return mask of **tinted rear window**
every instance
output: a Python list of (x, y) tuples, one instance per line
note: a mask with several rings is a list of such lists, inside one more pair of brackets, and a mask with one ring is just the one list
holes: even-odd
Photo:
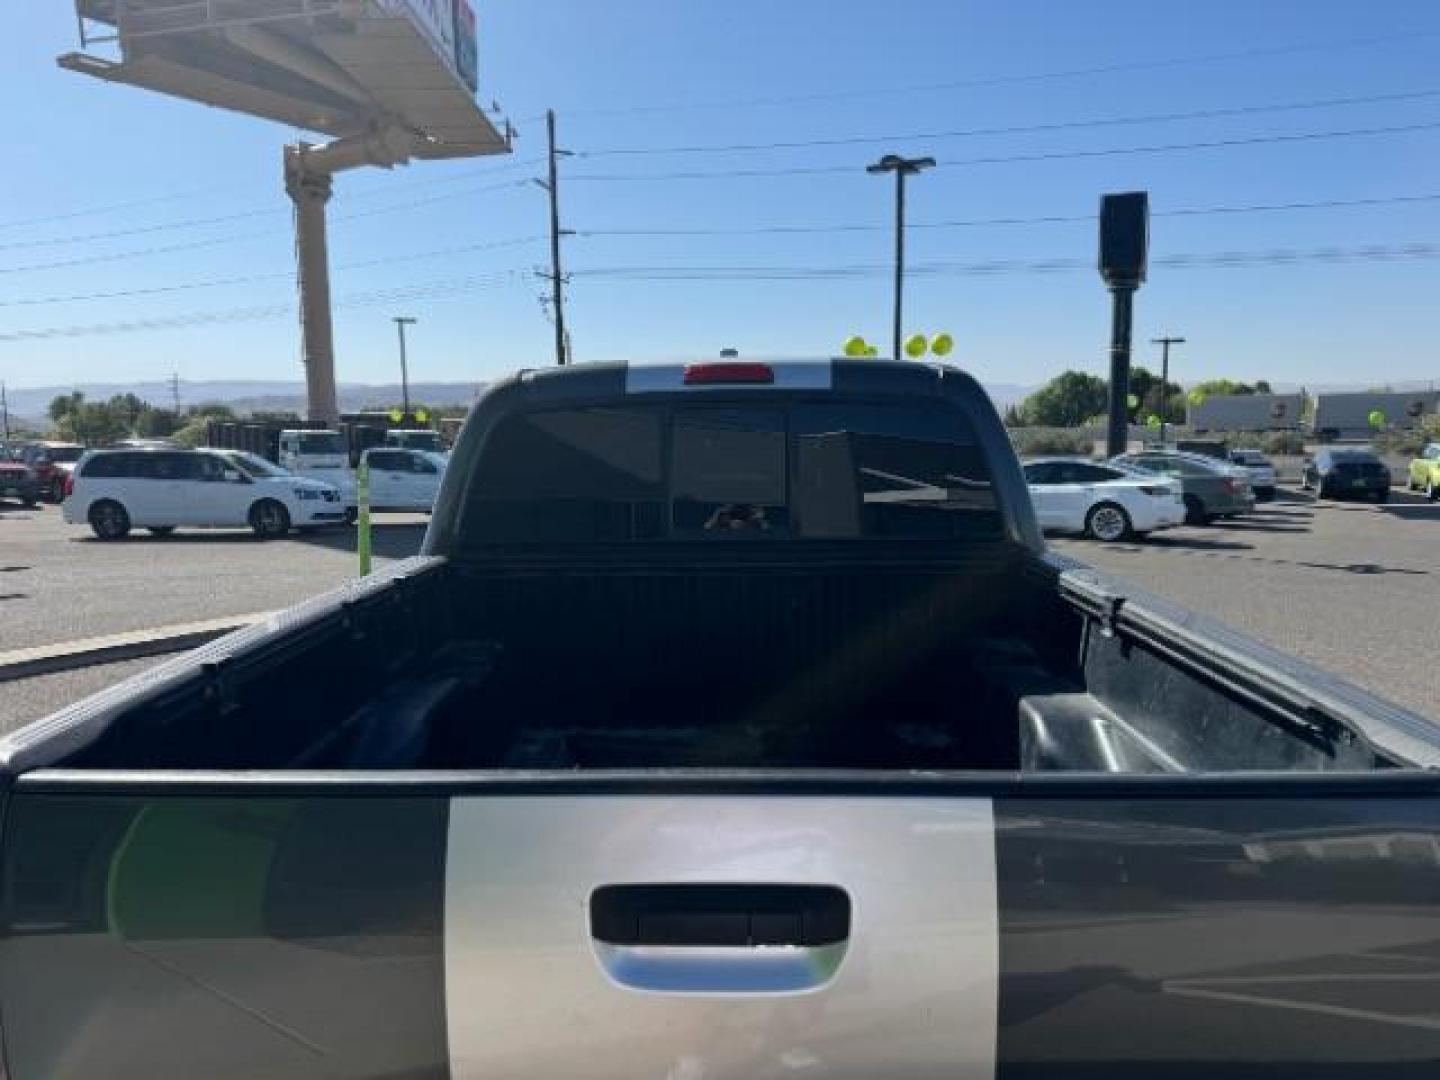
[(108, 453), (95, 455), (83, 466), (83, 477), (88, 478), (132, 478), (138, 476), (144, 455), (133, 453)]
[(967, 421), (957, 408), (937, 401), (900, 404), (825, 403), (746, 407), (657, 405), (563, 410), (515, 416), (501, 423), (490, 437), (479, 467), (464, 529), (469, 539), (485, 542), (549, 541), (568, 542), (674, 539), (708, 542), (879, 537), (947, 537), (994, 534), (1000, 528), (989, 477)]

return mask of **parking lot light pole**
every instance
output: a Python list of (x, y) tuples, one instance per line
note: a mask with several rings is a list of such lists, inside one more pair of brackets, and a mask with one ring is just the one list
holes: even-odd
[(1175, 337), (1167, 336), (1151, 340), (1151, 344), (1159, 344), (1162, 348), (1162, 375), (1160, 421), (1160, 441), (1162, 448), (1166, 442), (1167, 415), (1169, 398), (1168, 391), (1168, 377), (1170, 348), (1172, 344), (1181, 344), (1186, 343), (1185, 337)]
[(406, 340), (406, 327), (418, 323), (415, 317), (397, 316), (392, 319), (397, 324), (402, 381), (402, 407), (407, 420), (410, 415), (410, 403), (408, 385), (408, 370)]
[(875, 175), (894, 172), (896, 179), (895, 234), (894, 300), (893, 317), (893, 359), (900, 360), (903, 325), (904, 235), (905, 227), (905, 188), (906, 178), (936, 165), (935, 158), (904, 158), (898, 155), (887, 154), (878, 161), (865, 167), (868, 173)]

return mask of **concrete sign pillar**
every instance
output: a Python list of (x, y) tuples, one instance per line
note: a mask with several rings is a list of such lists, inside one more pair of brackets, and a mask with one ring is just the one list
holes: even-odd
[(303, 354), (307, 383), (307, 417), (332, 427), (338, 424), (339, 414), (336, 386), (328, 262), (326, 207), (332, 192), (332, 178), (327, 172), (306, 169), (306, 157), (310, 148), (302, 143), (285, 147), (284, 153), (285, 187), (294, 205), (297, 271)]

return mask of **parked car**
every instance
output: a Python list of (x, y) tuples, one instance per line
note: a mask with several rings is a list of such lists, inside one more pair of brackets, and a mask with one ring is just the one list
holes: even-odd
[(75, 466), (87, 451), (81, 444), (58, 442), (42, 441), (24, 444), (21, 449), (21, 459), (35, 471), (44, 499), (57, 504), (63, 500), (68, 480)]
[(1248, 449), (1230, 450), (1229, 459), (1231, 464), (1243, 469), (1248, 476), (1257, 501), (1270, 501), (1275, 498), (1277, 486), (1277, 472), (1273, 463), (1258, 450)]
[(1255, 496), (1245, 471), (1218, 459), (1203, 455), (1177, 451), (1145, 451), (1119, 456), (1111, 460), (1113, 464), (1141, 469), (1148, 473), (1168, 477), (1178, 481), (1182, 488), (1187, 524), (1207, 524), (1218, 518), (1234, 516), (1252, 511), (1255, 504)]
[(1391, 488), (1391, 476), (1389, 468), (1374, 454), (1364, 450), (1322, 448), (1306, 463), (1302, 477), (1302, 489), (1316, 491), (1320, 498), (1331, 499), (1362, 498), (1384, 503), (1388, 501)]
[(1092, 1080), (1413, 1080), (1434, 1074), (1440, 830), (1440, 732), (1434, 724), (1193, 613), (1047, 552), (1001, 419), (971, 375), (938, 365), (843, 360), (827, 363), (569, 366), (493, 385), (463, 432), (422, 553), (138, 676), (0, 739), (0, 994), (5, 1072), (15, 1080), (411, 1080), (1088, 1078)]
[(19, 501), (27, 508), (33, 508), (38, 502), (41, 496), (41, 485), (34, 469), (15, 456), (0, 456), (0, 499), (11, 498)]
[(448, 452), (439, 431), (431, 429), (391, 429), (386, 431), (384, 445), (388, 447), (421, 450), (444, 455)]
[(357, 512), (353, 474), (344, 469), (338, 469), (325, 476), (307, 476), (275, 464), (260, 455), (245, 451), (229, 449), (205, 448), (220, 455), (243, 473), (258, 481), (284, 477), (313, 480), (338, 490), (341, 504), (344, 508), (344, 520), (348, 523), (354, 523)]
[(160, 537), (172, 533), (178, 526), (219, 527), (249, 526), (261, 540), (282, 536), (294, 528), (314, 527), (345, 521), (345, 511), (338, 489), (326, 483), (287, 474), (265, 476), (243, 471), (220, 453), (204, 450), (94, 450), (81, 461), (64, 504), (64, 520), (71, 524), (88, 524), (100, 540), (120, 540), (137, 525)]
[(447, 459), (445, 455), (421, 450), (385, 447), (374, 447), (363, 452), (361, 460), (369, 469), (371, 507), (376, 510), (393, 511), (430, 512), (434, 505), (446, 469)]
[(1413, 491), (1421, 491), (1432, 501), (1440, 500), (1440, 443), (1431, 443), (1424, 448), (1419, 457), (1411, 461), (1408, 472), (1408, 487)]
[(1083, 533), (1101, 542), (1111, 542), (1182, 524), (1186, 515), (1180, 484), (1157, 477), (1138, 477), (1134, 472), (1082, 459), (1049, 458), (1027, 461), (1023, 469), (1039, 524), (1046, 531)]

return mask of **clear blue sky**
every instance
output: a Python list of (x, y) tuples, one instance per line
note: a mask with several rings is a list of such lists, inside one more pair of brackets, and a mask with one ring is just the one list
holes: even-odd
[[(559, 110), (563, 144), (580, 153), (564, 166), (568, 264), (575, 272), (569, 311), (578, 359), (711, 354), (730, 344), (749, 354), (829, 354), (851, 332), (888, 342), (888, 275), (790, 280), (652, 281), (589, 274), (624, 268), (824, 268), (888, 263), (892, 186), (862, 169), (883, 151), (933, 155), (943, 162), (1440, 122), (1440, 7), (1431, 2), (1128, 3), (774, 0), (514, 0), (479, 3), (482, 100), (498, 99), (522, 129), (514, 160), (533, 161), (543, 152), (543, 109)], [(0, 376), (17, 386), (184, 377), (300, 379), (288, 209), (279, 178), (284, 128), (60, 71), (53, 57), (78, 45), (69, 2), (15, 4), (0, 55), (0, 94), (9, 116), (0, 229)], [(1440, 195), (1440, 129), (1178, 152), (948, 165), (913, 182), (911, 222), (1089, 215), (1103, 191), (1149, 189), (1154, 256), (1440, 243), (1440, 200), (1246, 214), (1165, 215), (1174, 209)], [(431, 297), (336, 311), (338, 369), (343, 381), (394, 380), (393, 314), (415, 314), (412, 378), (461, 381), (550, 360), (550, 334), (531, 272), (547, 257), (542, 242), (473, 250), (545, 231), (544, 195), (512, 161), (470, 161), (344, 175), (331, 206), (335, 297), (437, 284)], [(1440, 258), (1212, 268), (1155, 268), (1137, 303), (1137, 342), (1168, 331), (1189, 337), (1176, 367), (1182, 379), (1222, 375), (1311, 384), (1439, 378)], [(908, 291), (908, 329), (953, 333), (959, 361), (990, 382), (1037, 383), (1067, 366), (1102, 371), (1108, 328), (1107, 295), (1089, 270), (915, 277)], [(915, 264), (1094, 259), (1093, 222), (913, 229), (910, 255)], [(905, 135), (1429, 92), (1429, 97), (1178, 121), (938, 138)], [(6, 341), (15, 331), (123, 323), (275, 305), (286, 310), (268, 318), (176, 329)], [(739, 153), (600, 155), (616, 149), (801, 141), (895, 135), (869, 144)], [(647, 237), (585, 236), (586, 231), (797, 226), (868, 226), (847, 232)], [(836, 173), (660, 181), (653, 174), (843, 166)], [(260, 280), (117, 299), (32, 303), (57, 297), (184, 285), (238, 277)], [(189, 249), (69, 267), (25, 267), (179, 245)], [(1208, 57), (1138, 69), (1005, 82), (1008, 77)], [(176, 229), (176, 222), (252, 211), (256, 217)], [(457, 280), (498, 275), (486, 289), (454, 292)], [(94, 241), (75, 237), (155, 226), (155, 231)]]

